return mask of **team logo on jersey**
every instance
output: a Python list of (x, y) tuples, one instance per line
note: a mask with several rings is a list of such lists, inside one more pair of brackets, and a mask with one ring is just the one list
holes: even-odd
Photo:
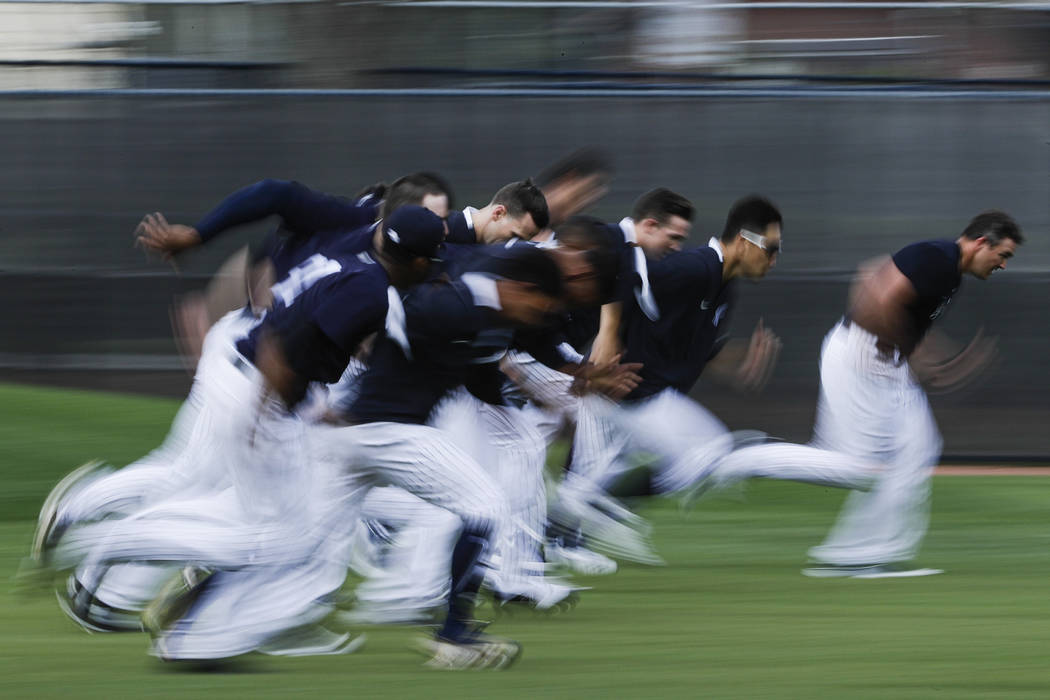
[(956, 290), (953, 290), (952, 294), (943, 297), (941, 302), (935, 310), (930, 315), (930, 320), (935, 320), (944, 313), (947, 307), (950, 303)]
[(399, 244), (401, 243), (400, 238), (396, 231), (396, 230), (389, 228), (387, 230), (387, 234), (392, 241)]
[(706, 300), (702, 300), (700, 306), (702, 310), (709, 310), (711, 307), (711, 302), (705, 299)]

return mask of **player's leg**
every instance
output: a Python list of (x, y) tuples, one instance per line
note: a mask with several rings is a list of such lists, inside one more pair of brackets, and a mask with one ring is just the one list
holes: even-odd
[(654, 553), (648, 540), (649, 524), (607, 494), (606, 488), (632, 469), (630, 459), (639, 449), (634, 442), (635, 432), (623, 429), (633, 408), (619, 405), (598, 396), (587, 396), (580, 402), (574, 439), (571, 467), (557, 490), (556, 498), (551, 506), (552, 534), (571, 550), (581, 545), (573, 540), (577, 534), (582, 534), (587, 547), (616, 558), (654, 565), (661, 565), (664, 561)]
[(708, 487), (723, 488), (749, 478), (762, 478), (795, 481), (829, 487), (864, 490), (869, 489), (885, 467), (872, 461), (806, 445), (775, 441), (736, 448), (717, 464), (709, 479)]
[(447, 599), (449, 587), (449, 574), (448, 552), (452, 551), (461, 529), (461, 520), (451, 512), (431, 504), (398, 487), (373, 488), (365, 498), (362, 508), (363, 523), (377, 522), (390, 541), (379, 546), (380, 554), (362, 568), (367, 577), (354, 591), (355, 607), (346, 617), (354, 623), (381, 624), (415, 622), (428, 619), (435, 608), (442, 606)]
[[(212, 326), (205, 337), (201, 356), (189, 395), (180, 408), (162, 445), (141, 459), (79, 491), (62, 506), (59, 520), (65, 525), (117, 515), (122, 516), (189, 485), (200, 488), (202, 466), (208, 462), (203, 444), (207, 442), (207, 434), (215, 429), (212, 423), (216, 417), (226, 415), (231, 408), (222, 400), (230, 393), (212, 391), (209, 387), (226, 382), (230, 354), (234, 351), (234, 341), (252, 322), (252, 318), (239, 310), (226, 315)], [(219, 441), (227, 441), (231, 437), (225, 433), (215, 437)], [(182, 472), (193, 470), (192, 478)]]
[(871, 491), (850, 493), (835, 525), (822, 545), (810, 550), (811, 557), (820, 562), (841, 566), (887, 565), (907, 562), (914, 558), (927, 527), (930, 480), (939, 456), (941, 442), (932, 414), (921, 391), (917, 388), (908, 399), (897, 404), (897, 420), (889, 420), (890, 425), (895, 423), (897, 449), (887, 460), (884, 467)]
[(478, 635), (472, 621), (476, 596), (483, 578), (481, 562), (491, 540), (505, 521), (509, 510), (503, 493), (482, 468), (441, 431), (427, 426), (390, 423), (371, 423), (336, 430), (327, 442), (337, 454), (350, 455), (349, 471), (360, 479), (365, 473), (376, 485), (396, 485), (435, 505), (446, 509), (458, 516), (464, 525), (451, 553), (450, 589), (445, 620), (434, 639), (426, 642), (426, 651), (432, 657), (429, 664), (462, 668), (470, 664), (497, 666), (511, 662), (521, 650), (517, 643)]
[(495, 596), (503, 600), (516, 600), (534, 605), (540, 609), (547, 609), (571, 600), (575, 589), (565, 581), (545, 575), (545, 564), (541, 551), (547, 516), (547, 497), (544, 470), (547, 443), (544, 438), (533, 426), (523, 408), (479, 405), (476, 411), (498, 456), (497, 461), (490, 465), (497, 481), (507, 494), (511, 509), (510, 522), (498, 544), (499, 564), (489, 575)]
[(846, 500), (837, 522), (823, 544), (810, 550), (810, 556), (818, 562), (835, 566), (881, 565), (912, 559), (925, 530), (929, 480), (939, 455), (941, 440), (927, 401), (920, 387), (911, 379), (908, 365), (888, 363), (877, 356), (872, 337), (854, 326), (848, 329), (839, 326), (827, 338), (822, 355), (821, 370), (822, 386), (815, 437), (818, 443), (855, 456), (876, 458), (885, 465), (871, 491), (852, 493)]
[(345, 563), (339, 553), (342, 543), (334, 540), (329, 545), (321, 547), (313, 557), (292, 564), (245, 567), (237, 570), (217, 572), (202, 582), (197, 601), (176, 622), (158, 631), (154, 645), (155, 653), (166, 659), (216, 659), (232, 657), (260, 649), (279, 655), (299, 655), (345, 653), (352, 651), (350, 634), (335, 634), (315, 626), (333, 610), (329, 593), (341, 585), (345, 577)]

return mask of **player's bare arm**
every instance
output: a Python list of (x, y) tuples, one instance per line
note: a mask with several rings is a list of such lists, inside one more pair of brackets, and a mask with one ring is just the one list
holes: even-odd
[(605, 304), (601, 307), (600, 324), (598, 333), (593, 342), (590, 354), (591, 361), (597, 364), (605, 363), (621, 353), (622, 349), (619, 337), (619, 330), (622, 313), (622, 302), (613, 302)]
[(288, 407), (294, 406), (301, 396), (299, 389), (301, 385), (301, 379), (290, 365), (280, 341), (276, 336), (270, 333), (262, 333), (260, 337), (255, 359), (255, 365), (266, 381), (268, 388), (278, 395)]
[(917, 292), (912, 284), (890, 259), (886, 259), (871, 275), (858, 276), (850, 295), (852, 303), (849, 312), (849, 319), (877, 337), (879, 350), (887, 358), (892, 358), (896, 349), (903, 356), (909, 356), (913, 350), (914, 329), (906, 308), (917, 299)]

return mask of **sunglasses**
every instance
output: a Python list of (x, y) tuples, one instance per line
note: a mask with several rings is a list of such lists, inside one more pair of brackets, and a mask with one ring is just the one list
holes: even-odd
[(768, 258), (772, 259), (776, 255), (781, 252), (781, 246), (780, 242), (770, 243), (767, 237), (742, 228), (740, 232), (741, 237), (756, 246), (765, 251)]

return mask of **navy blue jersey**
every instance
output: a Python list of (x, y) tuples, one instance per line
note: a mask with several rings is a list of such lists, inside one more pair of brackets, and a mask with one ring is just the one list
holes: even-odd
[(940, 239), (916, 243), (905, 247), (892, 256), (894, 264), (911, 283), (917, 294), (917, 299), (907, 307), (911, 329), (910, 347), (915, 347), (928, 330), (934, 320), (942, 314), (961, 284), (960, 262), (961, 250), (954, 240)]
[(368, 251), (359, 254), (329, 257), (318, 252), (292, 269), (286, 279), (273, 286), (274, 304), (261, 323), (236, 345), (238, 350), (253, 363), (260, 334), (270, 333), (277, 337), (289, 364), (301, 381), (301, 390), (310, 381), (332, 383), (339, 379), (362, 340), (383, 327), (388, 308), (389, 277)]
[(437, 402), (455, 388), (464, 385), (481, 400), (497, 404), (506, 403), (502, 389), (505, 378), (498, 370), (498, 362), (511, 346), (533, 354), (536, 359), (552, 367), (562, 367), (567, 361), (556, 347), (554, 338), (540, 330), (523, 331), (515, 329), (497, 315), (498, 298), (492, 280), (474, 272), (449, 282), (434, 282), (415, 287), (403, 299), (403, 323), (388, 323), (376, 341), (356, 399), (346, 412), (353, 422), (387, 421), (413, 423), (425, 423)]
[(497, 327), (494, 309), (479, 302), (463, 280), (449, 283), (437, 282), (419, 286), (410, 291), (403, 300), (403, 334), (397, 339), (392, 332), (381, 333), (377, 338), (368, 362), (369, 368), (361, 377), (358, 395), (347, 411), (349, 420), (356, 423), (384, 421), (424, 424), (437, 402), (453, 389), (465, 383), (471, 366), (486, 363), (489, 355), (506, 348), (512, 334), (512, 330)]
[(660, 310), (659, 318), (654, 320), (642, 311), (636, 300), (625, 299), (620, 331), (624, 347), (623, 362), (640, 362), (644, 365), (640, 372), (643, 381), (626, 399), (631, 400), (644, 398), (669, 387), (683, 393), (689, 392), (699, 377), (705, 365), (721, 348), (725, 341), (730, 312), (734, 303), (734, 283), (722, 281), (722, 263), (718, 251), (711, 247), (701, 247), (669, 254), (662, 260), (650, 263), (648, 270), (653, 296)]
[(476, 244), (478, 240), (471, 221), (467, 217), (464, 211), (452, 211), (446, 220), (448, 227), (448, 231), (445, 242), (459, 244)]
[(277, 247), (271, 251), (270, 258), (274, 266), (274, 280), (280, 281), (286, 278), (291, 270), (318, 253), (329, 258), (340, 258), (354, 255), (371, 249), (375, 232), (379, 224), (374, 223), (352, 230), (340, 229), (321, 231), (307, 237), (279, 238)]
[(466, 271), (475, 269), (488, 253), (490, 247), (474, 244), (446, 243), (440, 251), (441, 262), (431, 266), (429, 275), (432, 280), (440, 278), (453, 279), (457, 278)]
[(273, 216), (281, 217), (281, 225), (263, 247), (263, 253), (270, 256), (278, 270), (278, 279), (294, 265), (288, 265), (283, 253), (291, 240), (307, 238), (321, 231), (355, 230), (374, 222), (380, 202), (373, 197), (367, 197), (357, 202), (315, 191), (295, 181), (266, 179), (237, 191), (228, 197), (198, 222), (195, 228), (205, 242), (233, 227)]

